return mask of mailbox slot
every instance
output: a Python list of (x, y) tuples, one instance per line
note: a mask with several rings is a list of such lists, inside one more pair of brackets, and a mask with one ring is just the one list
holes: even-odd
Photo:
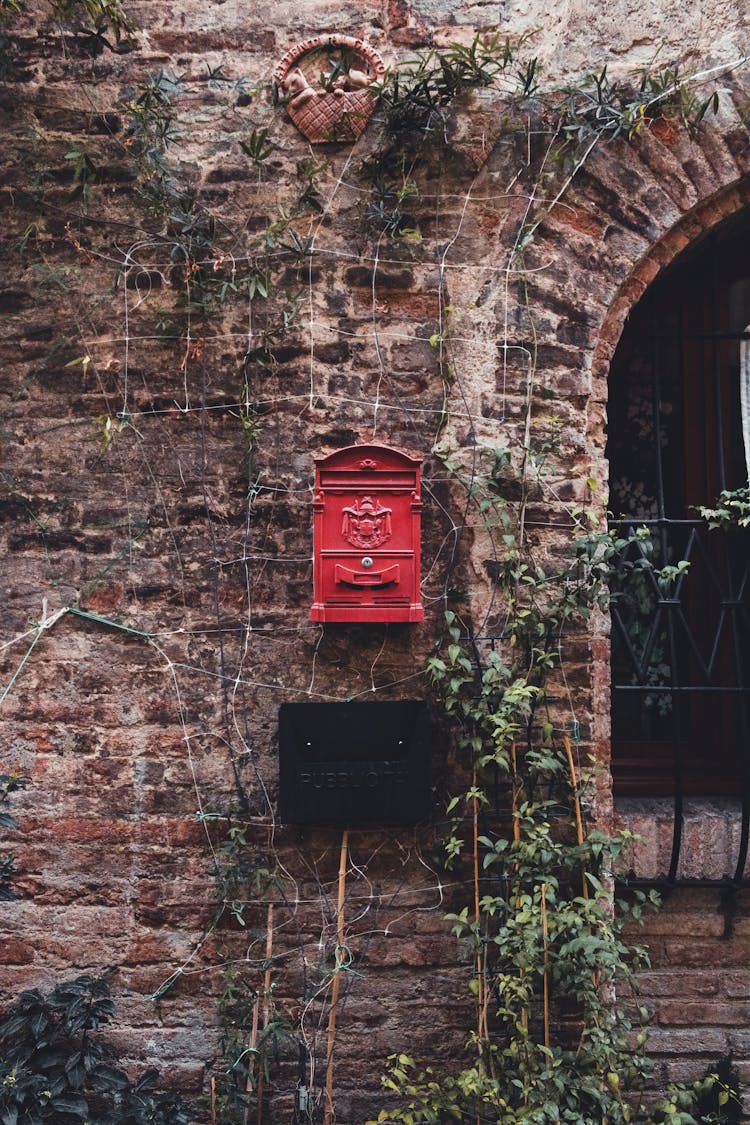
[(350, 446), (316, 461), (314, 512), (314, 599), (310, 617), (315, 621), (356, 622), (420, 621), (424, 617), (420, 599), (420, 460), (386, 446)]
[(287, 823), (352, 826), (379, 825), (411, 825), (428, 818), (430, 811), (430, 734), (427, 705), (419, 700), (376, 703), (320, 703), (282, 704), (279, 714), (280, 772), (279, 815)]
[(368, 587), (378, 588), (400, 583), (400, 569), (397, 563), (380, 571), (375, 572), (365, 571), (356, 571), (348, 569), (340, 564), (336, 564), (336, 582), (357, 588)]

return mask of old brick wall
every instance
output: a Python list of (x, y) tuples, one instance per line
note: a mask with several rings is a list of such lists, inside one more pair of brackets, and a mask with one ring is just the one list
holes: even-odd
[[(502, 128), (502, 105), (486, 93), (456, 122), (456, 162), (426, 171), (412, 212), (422, 240), (394, 242), (368, 227), (360, 164), (372, 150), (377, 121), (357, 144), (311, 149), (269, 99), (270, 74), (286, 48), (313, 33), (364, 35), (391, 64), (413, 49), (497, 27), (496, 5), (280, 3), (272, 15), (235, 4), (133, 4), (141, 31), (133, 48), (97, 53), (37, 12), (17, 19), (2, 98), (3, 280), (0, 292), (3, 534), (2, 762), (30, 779), (14, 800), (20, 900), (2, 907), (2, 996), (110, 965), (120, 1018), (112, 1037), (132, 1065), (154, 1064), (190, 1095), (204, 1089), (220, 1054), (218, 1001), (233, 966), (254, 989), (262, 989), (271, 950), (277, 1010), (298, 1028), (318, 1090), (325, 1072), (329, 1015), (324, 980), (335, 950), (340, 833), (277, 824), (277, 711), (282, 701), (425, 698), (424, 663), (441, 631), (446, 598), (461, 599), (481, 632), (498, 627), (485, 543), (467, 524), (465, 504), (435, 454), (523, 443), (531, 342), (541, 397), (533, 425), (559, 434), (562, 467), (529, 509), (529, 524), (551, 552), (566, 538), (565, 511), (577, 501), (606, 505), (585, 481), (605, 481), (606, 368), (629, 310), (656, 274), (701, 232), (747, 204), (750, 157), (745, 120), (750, 84), (746, 70), (721, 72), (721, 110), (697, 139), (669, 128), (595, 152), (558, 207), (544, 217), (525, 258), (524, 292), (508, 272), (509, 253), (539, 187), (534, 175), (546, 138)], [(378, 1082), (388, 1052), (404, 1048), (419, 1058), (449, 1059), (461, 1049), (469, 1006), (462, 952), (441, 919), (464, 877), (440, 872), (436, 831), (351, 831), (344, 916), (355, 973), (347, 974), (335, 1041), (337, 1121), (358, 1125), (383, 1104)], [(423, 625), (318, 627), (310, 622), (312, 456), (370, 439), (425, 457)], [(654, 965), (643, 986), (655, 1009), (654, 1043), (663, 1077), (684, 1076), (731, 1048), (750, 1077), (746, 1023), (750, 954), (743, 910), (709, 890), (677, 893), (647, 929)], [(739, 58), (744, 16), (716, 4), (684, 12), (661, 4), (645, 28), (622, 6), (594, 12), (578, 4), (550, 13), (534, 44), (551, 82), (578, 70), (643, 66), (661, 52), (701, 69)], [(297, 262), (269, 244), (275, 300), (250, 302), (246, 286), (206, 313), (186, 305), (187, 270), (175, 247), (196, 215), (214, 216), (206, 274), (229, 284), (243, 277), (279, 207), (300, 209), (296, 227), (312, 251)], [(174, 182), (199, 200), (190, 216), (177, 199), (166, 222), (142, 198), (125, 105), (159, 68), (181, 78), (171, 94), (178, 141), (169, 154)], [(606, 763), (608, 731), (607, 623), (599, 619), (591, 636), (571, 639), (560, 715), (571, 700), (588, 748)], [(216, 924), (217, 879), (231, 811), (249, 825), (242, 863), (274, 874)], [(289, 1120), (297, 1048), (284, 1048), (267, 1120)], [(87, 201), (71, 199), (76, 157), (90, 152), (98, 170)], [(540, 25), (534, 4), (502, 12), (501, 30), (520, 35)], [(440, 811), (457, 769), (438, 745), (434, 807)], [(262, 169), (246, 153), (253, 129), (268, 126), (275, 148)], [(267, 361), (256, 352), (285, 309), (296, 318)], [(607, 787), (602, 783), (598, 815), (612, 819)], [(724, 873), (715, 854), (700, 875)], [(312, 175), (316, 201), (298, 202)], [(658, 849), (644, 875), (661, 874)]]
[(746, 894), (737, 898), (713, 888), (700, 889), (678, 889), (667, 894), (661, 911), (647, 920), (643, 931), (632, 936), (647, 943), (652, 967), (640, 979), (644, 999), (653, 1014), (649, 1045), (662, 1081), (690, 1081), (699, 1069), (708, 1069), (722, 1055), (731, 1054), (736, 1060), (744, 1084), (748, 1076), (747, 1051), (748, 997), (749, 993), (747, 903)]

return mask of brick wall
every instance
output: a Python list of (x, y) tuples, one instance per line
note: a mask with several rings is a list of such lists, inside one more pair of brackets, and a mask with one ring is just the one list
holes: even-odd
[[(2, 908), (2, 997), (82, 971), (112, 966), (120, 1016), (114, 1038), (127, 1063), (159, 1065), (173, 1084), (195, 1094), (218, 1063), (218, 998), (229, 961), (258, 989), (265, 974), (269, 898), (273, 900), (273, 976), (280, 1010), (300, 1025), (318, 1084), (326, 1065), (328, 1013), (319, 983), (336, 945), (339, 832), (276, 825), (278, 705), (288, 700), (425, 698), (422, 670), (441, 628), (446, 595), (461, 598), (479, 628), (498, 627), (484, 541), (466, 522), (463, 502), (432, 449), (517, 448), (524, 439), (527, 351), (534, 338), (542, 398), (534, 425), (558, 429), (563, 465), (528, 515), (543, 550), (560, 549), (566, 504), (587, 500), (586, 478), (603, 481), (607, 366), (628, 313), (651, 279), (703, 230), (746, 205), (750, 155), (743, 118), (749, 83), (744, 71), (725, 75), (721, 113), (696, 140), (669, 130), (595, 153), (528, 249), (525, 299), (504, 268), (534, 187), (532, 167), (545, 138), (504, 130), (501, 105), (486, 94), (455, 128), (456, 161), (426, 170), (412, 214), (422, 241), (392, 243), (367, 229), (360, 165), (372, 150), (377, 123), (355, 145), (312, 150), (270, 101), (269, 76), (285, 48), (313, 33), (364, 34), (392, 63), (409, 50), (492, 25), (479, 9), (393, 3), (347, 9), (309, 3), (277, 8), (273, 24), (234, 5), (136, 5), (143, 32), (134, 49), (91, 55), (74, 36), (29, 16), (18, 19), (10, 56), (17, 75), (1, 92), (5, 272), (0, 293), (3, 583), (3, 684), (19, 673), (3, 702), (3, 763), (29, 777), (29, 788), (14, 798), (20, 899)], [(377, 1111), (384, 1057), (403, 1046), (419, 1058), (451, 1058), (461, 1046), (468, 1008), (462, 952), (441, 921), (463, 878), (439, 872), (436, 831), (353, 831), (344, 912), (355, 972), (347, 975), (336, 1040), (337, 1121), (354, 1125)], [(424, 623), (417, 626), (317, 626), (310, 622), (312, 456), (371, 439), (424, 456)], [(279, 211), (297, 206), (310, 159), (327, 162), (316, 174), (317, 204), (303, 208), (296, 226), (313, 247), (310, 257), (273, 270), (298, 312), (269, 365), (244, 360), (279, 312), (240, 294), (204, 319), (184, 307), (186, 272), (174, 250), (179, 218), (161, 222), (139, 195), (123, 102), (156, 69), (178, 73), (173, 180), (215, 215), (215, 273), (230, 283), (255, 251), (254, 238)], [(742, 909), (728, 921), (712, 891), (674, 894), (647, 930), (654, 966), (642, 985), (655, 1010), (654, 1045), (664, 1077), (684, 1076), (729, 1047), (747, 1068), (747, 948)], [(608, 732), (607, 622), (597, 618), (590, 634), (568, 642), (568, 682), (587, 748), (606, 764)], [(553, 75), (600, 65), (620, 50), (622, 67), (645, 61), (624, 13), (612, 40), (595, 16), (570, 8), (568, 48), (560, 49), (557, 30), (540, 33), (539, 53)], [(240, 923), (229, 913), (214, 927), (217, 855), (233, 807), (251, 824), (244, 863), (276, 862), (274, 891), (262, 880)], [(695, 65), (729, 61), (743, 29), (712, 15)], [(287, 1120), (297, 1058), (288, 1045), (280, 1057), (272, 1120)], [(98, 172), (87, 205), (71, 199), (76, 151), (92, 153)], [(267, 126), (276, 148), (261, 171), (243, 150), (254, 128)], [(452, 383), (446, 387), (435, 341), (448, 305)], [(439, 810), (457, 770), (439, 746), (435, 806)], [(679, 44), (681, 25), (665, 12), (657, 34)], [(602, 787), (598, 815), (609, 824), (611, 801)], [(160, 999), (152, 998), (178, 968), (182, 975)]]
[(662, 1082), (692, 1080), (700, 1069), (708, 1069), (723, 1055), (731, 1054), (737, 1062), (743, 1085), (748, 1081), (747, 1023), (749, 994), (747, 904), (745, 894), (737, 896), (707, 888), (674, 890), (665, 894), (662, 911), (647, 918), (642, 931), (632, 932), (633, 939), (645, 942), (650, 952), (651, 968), (641, 976), (642, 995), (653, 1016), (649, 1042), (657, 1076)]

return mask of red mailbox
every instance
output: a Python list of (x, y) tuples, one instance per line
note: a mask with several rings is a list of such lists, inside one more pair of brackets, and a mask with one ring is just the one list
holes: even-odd
[(420, 600), (420, 460), (385, 446), (362, 445), (348, 447), (316, 460), (314, 503), (314, 601), (311, 611), (311, 620), (335, 622), (390, 622), (423, 620), (423, 611)]

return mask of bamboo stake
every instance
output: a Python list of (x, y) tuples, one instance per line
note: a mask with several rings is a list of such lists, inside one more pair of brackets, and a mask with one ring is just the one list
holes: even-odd
[(334, 1070), (333, 1057), (338, 999), (339, 998), (342, 958), (345, 943), (344, 912), (347, 866), (348, 862), (348, 830), (344, 830), (342, 834), (338, 880), (337, 925), (337, 945), (331, 995), (328, 1026), (327, 1063), (325, 1091), (324, 1125), (333, 1125), (333, 1078)]
[(511, 794), (513, 821), (513, 838), (516, 843), (520, 838), (520, 828), (516, 814), (517, 810), (517, 754), (515, 741), (513, 742), (510, 749), (512, 768), (512, 790)]
[[(273, 903), (269, 903), (267, 914), (266, 957), (266, 969), (264, 974), (263, 993), (263, 1028), (267, 1027), (270, 1011), (271, 981), (271, 960), (273, 948), (273, 920), (274, 908)], [(261, 1067), (258, 1078), (257, 1115), (257, 1125), (264, 1125), (262, 1120), (264, 1084), (264, 1073)]]
[[(487, 1007), (485, 1001), (485, 990), (484, 967), (481, 947), (479, 943), (480, 903), (478, 843), (478, 800), (475, 795), (472, 799), (472, 810), (474, 901), (474, 910), (477, 946), (475, 958), (475, 965), (477, 984), (477, 1015), (478, 1049), (481, 1057), (482, 1052), (481, 1037), (488, 1038), (487, 1025)], [(472, 787), (476, 790), (477, 775), (475, 766), (472, 776)]]
[[(271, 974), (270, 961), (272, 955), (273, 937), (273, 904), (269, 902), (267, 914), (266, 953), (266, 967), (262, 992), (257, 993), (254, 1001), (252, 1023), (248, 1046), (252, 1055), (248, 1068), (248, 1075), (246, 1083), (247, 1104), (243, 1116), (243, 1125), (247, 1125), (249, 1116), (249, 1103), (253, 1085), (252, 1081), (256, 1066), (256, 1051), (259, 1033), (261, 1004), (261, 995), (264, 995), (263, 1006), (263, 1026), (267, 1024), (269, 1011), (270, 999)], [(263, 1072), (260, 1068), (258, 1077), (257, 1117), (258, 1125), (262, 1125)]]
[[(578, 782), (570, 739), (565, 735), (563, 741), (567, 757), (574, 799), (574, 805), (576, 822), (577, 838), (578, 844), (582, 846), (584, 839), (582, 814), (578, 786)], [(582, 879), (583, 897), (588, 899), (589, 895), (588, 886), (586, 879), (585, 870), (582, 874)]]
[[(574, 797), (574, 804), (576, 820), (577, 838), (579, 845), (583, 844), (584, 837), (581, 807), (578, 789), (578, 783), (571, 744), (568, 737), (564, 736), (563, 741), (567, 757)], [(582, 892), (584, 899), (589, 900), (589, 890), (585, 870), (582, 870)], [(599, 974), (595, 971), (591, 976), (593, 986), (598, 989)], [(582, 1032), (576, 1053), (580, 1054), (583, 1044), (583, 1034)]]
[[(510, 748), (512, 768), (512, 788), (511, 792), (513, 829), (513, 838), (515, 843), (519, 842), (521, 837), (519, 820), (517, 816), (518, 806), (517, 798), (518, 794), (517, 783), (517, 754), (515, 741)], [(524, 1031), (528, 1030), (528, 1009), (524, 1006), (521, 1011), (521, 1024)], [(524, 970), (520, 970), (522, 981), (525, 977)], [(516, 906), (517, 910), (520, 904), (517, 899)]]
[(211, 1125), (216, 1125), (216, 1081), (215, 1076), (212, 1076), (210, 1082), (210, 1098), (211, 1106), (210, 1110), (211, 1118)]
[(544, 1042), (546, 1047), (550, 1048), (550, 1021), (549, 998), (549, 964), (548, 941), (548, 924), (546, 900), (546, 884), (541, 884), (541, 911), (544, 947), (543, 964), (543, 995), (544, 1017)]
[(252, 1053), (248, 1064), (248, 1073), (246, 1083), (246, 1094), (247, 1098), (246, 1105), (243, 1115), (243, 1125), (247, 1125), (248, 1121), (249, 1113), (250, 1096), (252, 1092), (256, 1057), (255, 1053), (258, 1035), (259, 1023), (260, 997), (257, 993), (254, 1003), (251, 1029), (249, 1041), (249, 1049)]

